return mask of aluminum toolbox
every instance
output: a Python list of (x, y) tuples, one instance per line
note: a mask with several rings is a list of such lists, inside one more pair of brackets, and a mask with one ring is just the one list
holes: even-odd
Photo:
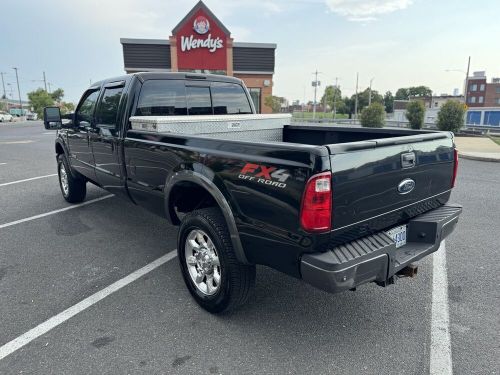
[(149, 131), (159, 133), (172, 133), (198, 135), (216, 138), (241, 140), (252, 141), (282, 141), (283, 126), (291, 124), (291, 114), (249, 114), (247, 115), (204, 115), (182, 116), (134, 116), (130, 118), (131, 126), (133, 130)]

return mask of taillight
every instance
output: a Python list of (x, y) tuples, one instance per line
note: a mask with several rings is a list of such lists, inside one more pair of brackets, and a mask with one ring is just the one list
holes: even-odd
[(454, 150), (454, 160), (453, 173), (452, 177), (451, 186), (452, 188), (455, 187), (455, 183), (457, 174), (458, 164), (458, 152), (455, 148)]
[(331, 172), (324, 172), (313, 176), (308, 180), (302, 199), (300, 217), (302, 228), (309, 232), (319, 232), (331, 230), (332, 195), (331, 180)]

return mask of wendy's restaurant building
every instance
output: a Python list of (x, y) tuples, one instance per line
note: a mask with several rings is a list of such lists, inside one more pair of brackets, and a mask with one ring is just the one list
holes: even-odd
[(271, 108), (264, 104), (264, 99), (272, 94), (276, 44), (268, 43), (250, 43), (234, 42), (230, 32), (208, 8), (203, 2), (199, 1), (172, 31), (172, 35), (167, 39), (142, 39), (120, 38), (123, 49), (124, 69), (128, 73), (148, 71), (189, 72), (221, 74), (236, 77), (243, 80), (249, 91), (258, 113), (271, 113)]

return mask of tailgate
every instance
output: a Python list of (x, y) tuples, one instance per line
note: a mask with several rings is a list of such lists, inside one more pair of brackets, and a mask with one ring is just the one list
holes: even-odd
[(432, 133), (431, 134), (397, 137), (327, 146), (331, 154), (333, 204), (332, 227), (334, 238), (341, 243), (403, 223), (415, 216), (446, 203), (450, 195), (454, 161), (454, 145), (451, 133)]

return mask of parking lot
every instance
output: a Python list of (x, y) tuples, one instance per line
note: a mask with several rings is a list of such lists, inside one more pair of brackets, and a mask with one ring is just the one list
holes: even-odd
[[(446, 242), (446, 263), (439, 276), (433, 276), (433, 256), (421, 261), (416, 279), (398, 279), (395, 285), (384, 288), (367, 284), (354, 292), (331, 295), (315, 289), (295, 279), (264, 267), (258, 267), (256, 288), (248, 304), (233, 313), (216, 316), (208, 314), (193, 301), (184, 285), (175, 254), (177, 230), (161, 219), (94, 186), (89, 186), (86, 204), (72, 207), (62, 199), (57, 180), (53, 143), (54, 132), (44, 130), (40, 122), (0, 124), (0, 373), (45, 373), (250, 374), (428, 374), (499, 374), (500, 258), (500, 163), (460, 160), (459, 177), (451, 201), (464, 205), (464, 210), (457, 229)], [(440, 369), (440, 365), (452, 362), (452, 369)]]

